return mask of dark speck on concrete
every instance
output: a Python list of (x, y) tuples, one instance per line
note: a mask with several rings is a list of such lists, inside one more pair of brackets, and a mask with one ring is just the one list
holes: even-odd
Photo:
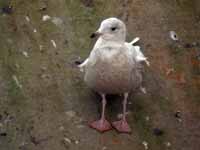
[(192, 44), (188, 43), (187, 43), (183, 46), (186, 48), (192, 48), (194, 46)]
[(80, 60), (76, 60), (74, 63), (76, 64), (74, 65), (79, 65), (83, 63), (85, 61)]
[(200, 52), (196, 57), (196, 59), (200, 61)]
[(12, 14), (13, 10), (11, 6), (6, 6), (2, 8), (2, 13), (7, 14)]
[(31, 142), (35, 145), (38, 145), (39, 143), (39, 142), (34, 136), (30, 136), (30, 138)]
[(181, 118), (181, 113), (182, 112), (178, 111), (176, 112), (175, 112), (174, 116), (177, 118)]
[(198, 42), (194, 42), (191, 44), (195, 47), (200, 47), (200, 43)]
[(0, 121), (1, 121), (3, 117), (0, 113)]
[(82, 3), (87, 7), (93, 7), (94, 3), (93, 0), (81, 0)]
[(0, 132), (0, 136), (4, 137), (8, 135), (7, 134), (6, 132), (2, 132), (1, 134)]
[(154, 128), (153, 130), (153, 134), (157, 136), (162, 136), (164, 133), (164, 131), (158, 128)]

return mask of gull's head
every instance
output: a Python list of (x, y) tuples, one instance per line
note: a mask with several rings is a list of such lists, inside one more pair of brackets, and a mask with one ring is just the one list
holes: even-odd
[(120, 42), (120, 41), (124, 42), (125, 41), (126, 33), (126, 27), (124, 23), (120, 20), (116, 18), (110, 18), (106, 19), (102, 21), (100, 26), (98, 30), (94, 33), (91, 36), (91, 38), (98, 36), (104, 39), (104, 40), (111, 41), (115, 41)]

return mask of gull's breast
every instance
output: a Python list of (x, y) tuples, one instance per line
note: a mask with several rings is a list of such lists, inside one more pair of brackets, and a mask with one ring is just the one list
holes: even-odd
[(89, 64), (86, 70), (85, 79), (85, 81), (88, 85), (90, 87), (96, 91), (99, 92), (110, 94), (115, 94), (127, 92), (131, 91), (133, 88), (137, 86), (135, 82), (138, 75), (137, 76), (137, 71), (135, 63), (134, 63), (132, 58), (125, 52), (127, 51), (105, 51), (103, 50), (93, 56), (95, 57), (95, 63), (93, 63)]

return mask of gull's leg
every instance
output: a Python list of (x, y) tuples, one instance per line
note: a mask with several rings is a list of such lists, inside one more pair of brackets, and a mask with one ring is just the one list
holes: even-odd
[(101, 132), (104, 132), (109, 130), (113, 128), (111, 127), (110, 123), (105, 119), (105, 114), (106, 100), (105, 94), (101, 94), (102, 100), (102, 111), (100, 120), (95, 121), (89, 124), (91, 128), (93, 128)]
[(131, 131), (131, 129), (128, 124), (126, 120), (126, 109), (127, 103), (128, 93), (124, 93), (123, 108), (123, 116), (121, 120), (113, 122), (112, 124), (114, 128), (118, 131), (122, 133), (130, 133)]

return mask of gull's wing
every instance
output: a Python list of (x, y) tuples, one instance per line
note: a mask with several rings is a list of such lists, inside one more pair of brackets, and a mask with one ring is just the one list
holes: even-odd
[(131, 41), (130, 44), (133, 45), (141, 39), (138, 37), (137, 37)]
[(147, 61), (147, 56), (146, 58), (142, 52), (141, 53), (140, 46), (136, 46), (132, 45), (135, 44), (138, 40), (139, 42), (139, 37), (136, 37), (134, 40), (129, 43), (125, 42), (127, 43), (125, 43), (128, 48), (137, 62), (141, 62), (144, 61), (149, 67), (150, 65), (150, 64), (148, 60)]

